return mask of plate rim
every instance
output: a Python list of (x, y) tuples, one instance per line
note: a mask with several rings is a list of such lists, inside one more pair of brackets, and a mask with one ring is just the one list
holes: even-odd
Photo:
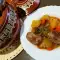
[[(26, 45), (24, 43), (22, 39), (22, 37), (23, 37), (24, 40), (24, 37), (23, 36), (21, 36), (21, 43), (25, 51), (26, 51), (29, 55), (35, 59), (38, 60), (35, 56), (35, 55), (32, 55), (33, 52), (30, 52), (28, 51), (29, 48), (27, 48), (27, 44)], [(38, 10), (28, 16), (27, 17), (26, 19), (28, 19), (29, 18), (29, 16), (31, 16), (41, 9), (45, 8), (46, 9), (50, 8), (50, 7), (54, 7), (54, 8), (60, 7), (60, 6), (56, 6), (55, 4), (54, 6), (50, 5), (50, 6), (45, 6), (45, 7), (42, 7), (36, 10)], [(33, 49), (32, 44), (29, 41), (26, 41), (25, 43), (27, 42), (28, 44), (30, 44)], [(34, 48), (39, 51), (36, 51), (36, 53), (39, 52), (40, 49), (37, 48)], [(56, 49), (54, 51), (56, 51), (56, 53), (57, 53)], [(49, 52), (47, 51), (48, 52), (47, 55), (50, 55), (48, 54)], [(60, 50), (57, 48), (58, 51)], [(46, 49), (45, 52), (42, 53), (45, 53), (46, 52)], [(53, 51), (50, 51), (50, 52), (53, 52)], [(43, 58), (43, 60), (46, 60)], [(41, 52), (43, 51), (41, 50)], [(51, 60), (51, 58), (49, 60)], [(56, 54), (55, 57), (56, 57)], [(24, 23), (26, 23), (24, 22)], [(24, 32), (25, 32), (25, 31)], [(22, 35), (23, 35), (23, 34)], [(24, 46), (25, 45), (25, 46)], [(47, 57), (47, 56), (46, 56)], [(51, 56), (52, 57), (52, 56)], [(47, 58), (46, 59), (47, 59)], [(55, 60), (56, 60), (56, 59)]]

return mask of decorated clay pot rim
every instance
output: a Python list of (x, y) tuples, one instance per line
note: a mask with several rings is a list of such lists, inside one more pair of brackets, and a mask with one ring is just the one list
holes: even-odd
[(24, 2), (22, 1), (20, 1), (16, 4), (21, 5), (25, 4), (25, 3), (29, 0), (24, 0)]
[(39, 6), (40, 2), (40, 0), (27, 0), (27, 2), (21, 5), (18, 3), (17, 3), (16, 7), (22, 8), (26, 13), (26, 15), (28, 15), (32, 12)]
[(18, 7), (23, 9), (26, 13), (26, 15), (28, 15), (32, 12), (39, 6), (40, 2), (40, 0), (10, 0), (10, 3), (9, 0), (6, 0), (6, 2), (12, 6), (14, 7), (12, 8)]

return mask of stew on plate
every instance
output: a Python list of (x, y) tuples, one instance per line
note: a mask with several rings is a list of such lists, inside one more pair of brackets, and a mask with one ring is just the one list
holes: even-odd
[(27, 38), (32, 44), (37, 45), (38, 48), (43, 49), (52, 50), (59, 46), (60, 46), (60, 19), (56, 17), (47, 15), (45, 15), (40, 18), (42, 19), (37, 20), (33, 20), (31, 26), (31, 32), (28, 32), (26, 36)]

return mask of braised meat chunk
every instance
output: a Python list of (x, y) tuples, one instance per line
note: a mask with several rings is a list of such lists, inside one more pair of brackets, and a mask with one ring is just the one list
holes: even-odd
[(60, 32), (51, 32), (49, 34), (48, 32), (49, 41), (50, 39), (53, 43), (60, 44)]
[(28, 40), (32, 43), (36, 45), (40, 43), (41, 43), (42, 39), (42, 37), (40, 36), (35, 35), (33, 32), (28, 32), (26, 37), (27, 37)]

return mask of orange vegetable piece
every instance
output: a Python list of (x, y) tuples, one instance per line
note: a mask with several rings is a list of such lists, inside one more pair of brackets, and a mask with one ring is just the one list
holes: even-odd
[(46, 20), (41, 20), (41, 24), (45, 24)]
[(48, 48), (46, 49), (50, 51), (54, 49), (52, 47), (48, 47), (50, 48)]
[(45, 24), (46, 20), (49, 20), (49, 15), (44, 15), (41, 19), (41, 24)]
[(57, 26), (55, 30), (58, 32), (60, 32), (60, 26)]
[(50, 17), (49, 24), (50, 22), (50, 30), (54, 30), (52, 29), (56, 28), (58, 19), (55, 17)]

